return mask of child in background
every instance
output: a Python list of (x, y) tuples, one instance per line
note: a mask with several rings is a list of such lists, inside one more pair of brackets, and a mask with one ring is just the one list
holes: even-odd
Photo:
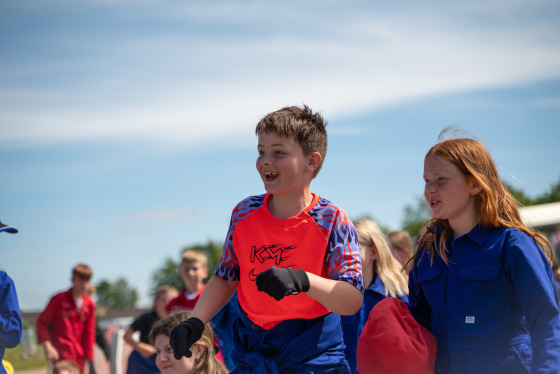
[(72, 270), (72, 288), (67, 291), (58, 294), (52, 297), (44, 311), (40, 314), (36, 323), (38, 343), (43, 346), (47, 360), (53, 364), (65, 359), (74, 361), (78, 366), (82, 374), (89, 374), (90, 364), (93, 359), (95, 340), (95, 304), (86, 293), (92, 274), (91, 268), (84, 264), (78, 264)]
[(436, 373), (560, 373), (560, 321), (558, 308), (554, 298), (552, 269), (547, 255), (552, 255), (550, 245), (544, 236), (525, 226), (522, 222), (514, 199), (502, 184), (492, 158), (481, 142), (467, 138), (442, 140), (429, 150), (424, 161), (425, 197), (431, 209), (432, 218), (420, 237), (416, 252), (410, 261), (414, 264), (409, 277), (409, 308), (416, 320), (434, 334), (438, 343)]
[[(168, 312), (179, 310), (193, 310), (201, 295), (205, 286), (204, 281), (208, 276), (207, 256), (201, 251), (194, 249), (187, 249), (182, 254), (182, 260), (179, 266), (179, 274), (184, 283), (184, 288), (178, 296), (170, 301), (167, 307)], [(230, 358), (233, 345), (233, 321), (238, 318), (239, 312), (235, 296), (224, 307), (211, 321), (212, 326), (216, 334), (216, 342), (220, 348), (217, 357), (225, 362), (228, 367), (233, 368), (233, 364)]]
[(358, 373), (356, 351), (359, 337), (368, 319), (370, 312), (375, 305), (386, 297), (400, 298), (404, 303), (408, 302), (407, 296), (408, 290), (407, 278), (401, 271), (401, 265), (392, 254), (389, 242), (386, 236), (375, 222), (367, 217), (353, 221), (357, 231), (361, 258), (364, 288), (365, 288), (361, 309), (355, 314), (341, 317), (345, 345), (346, 343), (345, 354), (353, 374)]
[(170, 312), (177, 310), (192, 310), (198, 301), (201, 294), (205, 286), (204, 281), (208, 276), (207, 257), (203, 252), (193, 249), (187, 249), (182, 254), (182, 260), (178, 268), (179, 275), (183, 282), (184, 287), (178, 296), (171, 300), (167, 306), (167, 311)]
[[(149, 334), (153, 324), (157, 321), (167, 316), (167, 306), (170, 301), (178, 296), (177, 290), (171, 286), (164, 285), (157, 288), (154, 300), (154, 309), (147, 313), (143, 314), (134, 320), (132, 324), (127, 329), (123, 337), (124, 341), (133, 347), (134, 351), (129, 355), (127, 369), (127, 374), (158, 374), (159, 370), (156, 365), (155, 360), (156, 350), (150, 342)], [(141, 332), (138, 342), (134, 339), (133, 335), (137, 331)]]
[(169, 343), (169, 337), (172, 330), (177, 324), (187, 319), (191, 312), (179, 310), (160, 320), (155, 323), (152, 328), (149, 335), (151, 343), (155, 348), (156, 354), (156, 364), (162, 374), (226, 374), (228, 372), (224, 365), (219, 361), (215, 355), (214, 337), (210, 325), (206, 325), (200, 339), (193, 343), (191, 349), (193, 353), (191, 357), (184, 357), (176, 359)]
[(80, 372), (79, 368), (77, 364), (71, 360), (63, 360), (56, 362), (54, 365), (53, 374), (79, 374)]
[(234, 208), (220, 263), (205, 289), (190, 318), (176, 327), (169, 338), (176, 357), (191, 356), (190, 346), (201, 337), (205, 325), (228, 301), (237, 289), (240, 307), (240, 316), (235, 325), (233, 359), (236, 366), (231, 373), (274, 373), (281, 372), (322, 373), (349, 373), (349, 368), (344, 355), (344, 346), (339, 314), (355, 314), (361, 306), (363, 287), (357, 235), (351, 222), (340, 208), (310, 191), (310, 184), (321, 168), (327, 151), (327, 135), (323, 118), (305, 107), (287, 107), (267, 115), (257, 124), (258, 148), (257, 169), (266, 189), (266, 194), (246, 198)]
[[(403, 266), (406, 264), (410, 256), (413, 252), (413, 245), (412, 240), (410, 235), (407, 231), (403, 230), (395, 231), (388, 232), (387, 237), (388, 237), (393, 255), (399, 262)], [(407, 268), (407, 275), (409, 271)]]

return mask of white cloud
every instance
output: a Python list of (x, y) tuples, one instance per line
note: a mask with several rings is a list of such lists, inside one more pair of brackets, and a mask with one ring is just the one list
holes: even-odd
[[(407, 100), (443, 93), (514, 84), (558, 76), (560, 69), (560, 42), (557, 24), (547, 23), (516, 23), (516, 18), (498, 26), (477, 24), (471, 19), (456, 19), (459, 10), (443, 6), (437, 10), (399, 9), (349, 8), (342, 10), (344, 17), (337, 13), (335, 3), (328, 3), (318, 11), (322, 17), (315, 17), (289, 7), (251, 3), (224, 2), (217, 6), (197, 5), (181, 5), (171, 2), (155, 11), (158, 17), (198, 20), (183, 30), (168, 31), (160, 25), (152, 32), (139, 35), (123, 30), (103, 34), (102, 39), (74, 39), (71, 32), (65, 34), (63, 51), (75, 53), (69, 57), (8, 64), (2, 63), (3, 77), (16, 77), (0, 90), (0, 126), (3, 142), (34, 143), (66, 142), (78, 139), (113, 138), (136, 138), (180, 145), (199, 143), (218, 134), (234, 137), (247, 132), (262, 115), (281, 106), (306, 103), (331, 118), (353, 115)], [(498, 3), (475, 3), (460, 11), (489, 17)], [(513, 14), (529, 6), (527, 2), (518, 1), (507, 8)], [(207, 20), (222, 20), (230, 22), (225, 28), (204, 25)], [(141, 2), (151, 10), (151, 1)], [(242, 27), (244, 22), (255, 29)]]

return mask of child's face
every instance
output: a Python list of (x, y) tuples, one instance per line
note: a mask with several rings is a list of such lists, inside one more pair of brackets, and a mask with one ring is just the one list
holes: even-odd
[(166, 307), (169, 302), (176, 297), (177, 297), (177, 293), (173, 292), (163, 292), (154, 300), (154, 304), (156, 308), (157, 313), (162, 316), (167, 315)]
[(179, 274), (184, 283), (186, 289), (190, 292), (195, 292), (201, 288), (204, 280), (208, 275), (208, 271), (207, 267), (202, 264), (198, 261), (182, 261), (179, 270)]
[(429, 155), (425, 160), (424, 165), (425, 197), (431, 209), (433, 217), (439, 219), (447, 219), (453, 229), (470, 225), (471, 223), (476, 224), (476, 215), (475, 210), (474, 197), (480, 190), (480, 186), (473, 182), (473, 178), (465, 176), (454, 164), (436, 155)]
[(87, 290), (89, 285), (89, 281), (84, 278), (74, 275), (71, 280), (73, 287), (74, 291), (79, 294), (85, 294)]
[(377, 248), (373, 245), (368, 245), (364, 243), (360, 242), (359, 244), (360, 252), (360, 256), (363, 268), (372, 265), (377, 259), (378, 255)]
[(287, 137), (281, 137), (277, 134), (264, 132), (260, 134), (258, 138), (258, 148), (259, 156), (256, 162), (256, 166), (267, 192), (275, 195), (297, 193), (307, 189), (313, 177), (313, 173), (317, 166), (320, 160), (320, 156), (317, 152), (309, 156), (305, 156), (301, 147), (294, 139)]
[(200, 350), (201, 346), (196, 344), (191, 347), (191, 352), (194, 354), (189, 358), (183, 356), (179, 361), (174, 358), (173, 350), (169, 343), (169, 336), (161, 334), (156, 336), (154, 343), (154, 345), (156, 352), (156, 365), (162, 374), (187, 374), (194, 373), (194, 369), (196, 361), (195, 360), (201, 356)]

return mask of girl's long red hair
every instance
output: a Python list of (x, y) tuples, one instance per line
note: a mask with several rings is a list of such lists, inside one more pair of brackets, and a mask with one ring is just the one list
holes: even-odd
[[(546, 237), (523, 224), (517, 207), (518, 203), (502, 184), (494, 162), (486, 147), (479, 141), (468, 138), (445, 139), (433, 146), (425, 156), (435, 155), (453, 164), (465, 175), (473, 178), (480, 183), (482, 189), (475, 197), (475, 206), (479, 225), (486, 228), (512, 227), (524, 232), (532, 237), (550, 260), (553, 256), (551, 246)], [(418, 255), (428, 254), (433, 261), (434, 254), (439, 256), (448, 264), (446, 241), (452, 234), (452, 230), (447, 219), (431, 219), (425, 223), (418, 244), (418, 249), (412, 258), (408, 260), (407, 267), (413, 263)]]

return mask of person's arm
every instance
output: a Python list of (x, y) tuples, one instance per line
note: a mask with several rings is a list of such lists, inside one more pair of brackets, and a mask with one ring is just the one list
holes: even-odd
[(0, 273), (0, 347), (12, 348), (19, 344), (22, 338), (22, 323), (17, 296), (14, 284), (10, 277), (5, 273)]
[(49, 362), (54, 362), (58, 361), (59, 357), (59, 354), (57, 350), (52, 344), (50, 340), (46, 340), (41, 343), (46, 357)]
[(530, 331), (533, 354), (531, 373), (558, 373), (560, 366), (560, 318), (554, 295), (554, 291), (552, 270), (547, 258), (542, 251), (528, 235), (522, 234), (513, 234), (508, 239), (504, 251), (505, 255), (504, 268), (516, 292), (520, 304), (523, 309), (528, 327)]
[(133, 337), (135, 330), (129, 327), (126, 331), (123, 337), (124, 341), (130, 345), (131, 345), (133, 349), (140, 353), (144, 358), (148, 358), (152, 356), (156, 353), (155, 348), (151, 345), (140, 341), (136, 341)]
[(82, 367), (81, 374), (89, 374), (90, 370), (91, 361), (86, 359), (86, 360), (83, 361), (83, 365)]
[(178, 360), (183, 356), (190, 357), (193, 355), (189, 348), (202, 336), (205, 326), (219, 311), (229, 300), (233, 295), (237, 287), (238, 281), (227, 281), (214, 274), (204, 289), (190, 316), (187, 320), (180, 323), (172, 329), (170, 336), (170, 345), (174, 352), (174, 358)]
[(42, 345), (45, 355), (48, 361), (52, 362), (56, 362), (59, 358), (59, 354), (57, 350), (52, 343), (50, 339), (50, 335), (49, 331), (55, 316), (55, 311), (57, 308), (56, 302), (54, 296), (48, 303), (46, 308), (39, 316), (36, 323), (37, 337), (38, 343)]
[(231, 298), (237, 289), (238, 281), (227, 281), (214, 274), (209, 280), (191, 314), (191, 316), (200, 319), (205, 324), (209, 322), (224, 306)]
[(296, 269), (289, 267), (285, 268), (273, 267), (263, 271), (257, 275), (256, 281), (257, 289), (266, 293), (278, 301), (285, 297), (303, 292), (333, 312), (342, 315), (351, 315), (356, 313), (360, 308), (362, 304), (363, 298), (362, 292), (345, 280), (339, 280), (327, 279), (305, 271), (301, 269)]
[[(329, 236), (324, 263), (327, 272), (328, 278), (311, 273), (307, 273), (310, 286), (306, 294), (333, 312), (342, 315), (353, 315), (362, 307), (364, 289), (360, 253), (357, 232), (351, 221), (342, 209), (337, 208), (336, 214), (333, 215), (332, 225)], [(332, 218), (321, 223), (328, 226)]]
[(350, 315), (354, 314), (360, 310), (363, 300), (363, 296), (361, 292), (351, 284), (345, 281), (341, 281), (323, 278), (312, 273), (306, 272), (309, 279), (310, 287), (306, 294), (336, 314), (345, 315)]
[(85, 326), (82, 341), (82, 347), (84, 351), (85, 360), (93, 361), (94, 356), (95, 338), (95, 329), (96, 321), (95, 304), (91, 301), (89, 306), (90, 310), (84, 322)]

